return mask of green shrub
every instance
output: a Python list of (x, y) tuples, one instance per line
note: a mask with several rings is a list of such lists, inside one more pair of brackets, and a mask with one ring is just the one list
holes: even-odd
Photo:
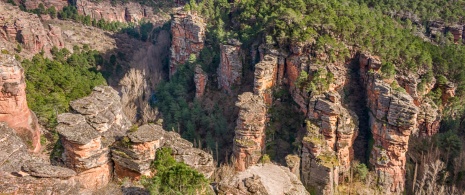
[(192, 168), (183, 163), (177, 162), (172, 155), (172, 150), (169, 148), (160, 148), (156, 153), (156, 160), (152, 162), (151, 168), (156, 170), (156, 174), (153, 178), (147, 177), (143, 178), (141, 181), (144, 187), (150, 191), (150, 194), (184, 194), (188, 195), (201, 194), (205, 194), (209, 184), (207, 179), (203, 175)]

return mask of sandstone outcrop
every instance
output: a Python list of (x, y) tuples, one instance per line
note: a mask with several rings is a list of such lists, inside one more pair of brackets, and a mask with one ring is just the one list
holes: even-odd
[(175, 14), (174, 13), (171, 25), (172, 41), (170, 51), (171, 52), (170, 59), (170, 64), (169, 75), (172, 76), (176, 71), (178, 66), (184, 64), (189, 58), (191, 54), (198, 56), (199, 52), (203, 49), (206, 30), (206, 25), (201, 17), (194, 14), (179, 12)]
[(62, 48), (64, 44), (61, 35), (61, 30), (55, 26), (49, 25), (48, 29), (43, 27), (44, 26), (37, 15), (21, 11), (18, 7), (0, 1), (0, 13), (3, 13), (0, 17), (0, 44), (5, 48), (1, 48), (13, 52), (19, 43), (24, 49), (22, 53), (36, 54), (42, 50), (48, 52), (53, 46), (57, 46), (58, 48)]
[(27, 10), (31, 10), (39, 8), (39, 5), (42, 4), (47, 10), (47, 8), (56, 7), (54, 8), (58, 11), (63, 9), (63, 7), (68, 6), (68, 0), (25, 0), (27, 1), (19, 0), (14, 0), (14, 2), (18, 5), (24, 5), (24, 6)]
[(40, 127), (35, 115), (28, 107), (26, 97), (26, 86), (24, 74), (24, 70), (19, 62), (11, 55), (0, 54), (0, 121), (6, 122), (10, 127), (14, 129), (17, 133), (29, 146), (32, 151), (37, 152), (40, 150)]
[(150, 164), (155, 158), (156, 149), (160, 148), (163, 140), (164, 131), (161, 126), (150, 124), (137, 127), (136, 131), (128, 134), (127, 138), (120, 140), (112, 150), (112, 158), (115, 163), (115, 177), (122, 178), (128, 177), (132, 179), (139, 180), (141, 175), (150, 176), (153, 174), (150, 169)]
[(116, 138), (123, 136), (130, 125), (130, 123), (122, 112), (121, 107), (120, 99), (116, 91), (109, 87), (96, 87), (93, 91), (91, 95), (74, 101), (70, 103), (74, 113), (65, 113), (58, 116), (58, 123), (57, 130), (61, 137), (61, 142), (64, 148), (64, 152), (62, 157), (65, 165), (78, 173), (76, 178), (81, 184), (82, 189), (95, 190), (100, 188), (106, 185), (110, 182), (113, 170), (113, 163), (111, 162), (109, 146), (114, 142)]
[(406, 154), (408, 147), (409, 135), (416, 131), (417, 125), (417, 117), (420, 110), (415, 106), (413, 98), (405, 92), (397, 90), (391, 88), (389, 84), (382, 80), (380, 75), (376, 72), (377, 70), (373, 58), (368, 55), (361, 55), (359, 59), (361, 76), (366, 87), (367, 95), (367, 106), (369, 110), (369, 117), (371, 130), (375, 141), (371, 154), (370, 162), (374, 167), (380, 180), (379, 184), (383, 186), (388, 192), (396, 193), (400, 193), (404, 190)]
[(220, 62), (217, 73), (218, 75), (218, 87), (228, 92), (231, 92), (231, 87), (235, 85), (240, 85), (242, 77), (242, 64), (240, 56), (240, 49), (241, 43), (237, 40), (231, 39), (228, 40), (228, 44), (224, 44), (220, 45)]
[(151, 7), (145, 6), (135, 2), (129, 1), (123, 4), (117, 3), (113, 5), (110, 1), (103, 1), (97, 2), (89, 0), (75, 0), (75, 4), (78, 12), (81, 15), (90, 16), (91, 19), (99, 20), (103, 19), (105, 21), (110, 22), (133, 23), (137, 23), (143, 20), (149, 22), (158, 23), (159, 19), (157, 15), (155, 15), (153, 10)]
[(182, 162), (195, 169), (201, 173), (207, 178), (211, 177), (215, 170), (215, 166), (214, 164), (212, 155), (198, 148), (194, 148), (192, 143), (182, 138), (178, 133), (170, 131), (164, 132), (164, 142), (163, 147), (167, 147), (172, 149), (173, 155), (177, 162)]
[(201, 98), (204, 94), (205, 92), (205, 88), (208, 81), (208, 74), (203, 71), (200, 65), (196, 66), (195, 71), (194, 80), (196, 88), (196, 92), (195, 97), (197, 98)]
[(236, 170), (243, 171), (247, 169), (247, 167), (254, 165), (259, 161), (265, 146), (265, 128), (267, 109), (262, 97), (253, 94), (249, 92), (246, 92), (238, 97), (238, 101), (236, 104), (240, 109), (235, 132), (233, 151), (234, 163)]
[(278, 57), (271, 55), (265, 55), (261, 61), (255, 65), (254, 80), (254, 94), (258, 95), (264, 98), (265, 103), (269, 105), (272, 103), (272, 89), (276, 84), (277, 79), (278, 63)]
[(64, 152), (62, 156), (65, 165), (78, 173), (75, 178), (82, 186), (81, 190), (95, 190), (103, 187), (111, 181), (113, 175), (118, 178), (129, 178), (137, 181), (143, 175), (150, 176), (154, 174), (150, 168), (150, 164), (155, 158), (156, 149), (163, 147), (172, 148), (175, 159), (196, 169), (207, 177), (211, 176), (215, 168), (212, 156), (199, 149), (193, 148), (193, 144), (183, 139), (177, 133), (164, 131), (160, 125), (148, 124), (138, 127), (134, 126), (130, 128), (131, 124), (121, 110), (122, 106), (117, 92), (109, 86), (94, 88), (91, 95), (71, 102), (72, 113), (65, 113), (58, 116), (58, 123), (57, 130), (61, 137), (61, 142), (64, 148)]
[(261, 165), (260, 164), (249, 167), (248, 169), (220, 182), (217, 188), (219, 194), (246, 195), (252, 194), (273, 195), (291, 194), (296, 195), (308, 195), (309, 193), (302, 184), (297, 176), (290, 172), (288, 168), (269, 163)]
[(0, 153), (0, 194), (50, 194), (50, 192), (61, 194), (78, 194), (79, 184), (73, 177), (77, 174), (73, 170), (65, 168), (50, 165), (45, 163), (40, 159), (35, 158), (28, 153), (26, 144), (17, 136), (14, 130), (9, 127), (6, 123), (0, 122), (0, 147), (2, 151)]
[(303, 140), (302, 157), (302, 182), (307, 186), (317, 189), (319, 193), (326, 194), (333, 194), (335, 191), (334, 186), (338, 184), (339, 178), (339, 174), (348, 172), (354, 155), (352, 146), (356, 137), (358, 128), (358, 122), (357, 117), (341, 105), (341, 97), (336, 92), (329, 92), (323, 95), (314, 96), (310, 99), (308, 113), (308, 120), (306, 126), (307, 132)]

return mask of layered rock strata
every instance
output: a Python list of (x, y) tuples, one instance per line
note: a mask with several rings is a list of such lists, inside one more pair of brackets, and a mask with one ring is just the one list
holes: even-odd
[(132, 179), (139, 179), (141, 175), (150, 176), (154, 174), (151, 170), (150, 167), (151, 162), (155, 159), (156, 150), (163, 147), (167, 147), (172, 149), (173, 155), (178, 162), (182, 162), (192, 167), (200, 172), (207, 178), (211, 177), (215, 169), (215, 168), (212, 156), (204, 151), (193, 147), (193, 144), (186, 140), (181, 138), (180, 135), (174, 132), (165, 132), (160, 125), (148, 124), (140, 127), (134, 132), (128, 134), (128, 140), (124, 143), (124, 139), (118, 142), (115, 147), (112, 148), (112, 158), (115, 163), (115, 176), (119, 178), (128, 177)]
[(238, 101), (236, 104), (240, 109), (235, 132), (233, 151), (234, 160), (233, 160), (236, 170), (243, 171), (247, 169), (247, 167), (254, 165), (259, 161), (265, 146), (265, 126), (267, 109), (262, 97), (253, 94), (249, 92), (246, 92), (238, 96)]
[(242, 64), (240, 56), (240, 48), (241, 44), (238, 40), (230, 39), (227, 44), (220, 45), (220, 64), (217, 71), (218, 77), (218, 87), (230, 93), (231, 91), (231, 87), (236, 86), (241, 84), (242, 74)]
[(359, 59), (361, 76), (366, 87), (367, 95), (367, 105), (369, 112), (370, 127), (373, 135), (374, 145), (371, 154), (370, 162), (373, 166), (379, 177), (379, 184), (383, 186), (389, 192), (396, 193), (400, 193), (404, 190), (406, 154), (408, 147), (409, 136), (416, 131), (419, 108), (415, 106), (413, 98), (405, 92), (391, 88), (389, 84), (382, 80), (381, 76), (377, 72), (380, 63), (372, 57), (368, 55), (361, 55)]
[(150, 124), (139, 127), (135, 132), (129, 133), (126, 139), (120, 140), (116, 146), (112, 148), (112, 158), (115, 163), (115, 176), (119, 178), (123, 178), (127, 177), (132, 179), (139, 180), (141, 175), (150, 176), (154, 173), (151, 172), (150, 165), (155, 158), (156, 149), (160, 148), (163, 140), (164, 131), (161, 126)]
[(338, 93), (330, 92), (319, 96), (314, 96), (310, 99), (308, 113), (308, 120), (306, 125), (307, 131), (306, 135), (303, 139), (302, 157), (302, 182), (307, 186), (311, 186), (319, 190), (317, 191), (324, 194), (333, 194), (335, 191), (334, 186), (337, 186), (339, 179), (339, 174), (348, 172), (354, 155), (352, 146), (357, 135), (358, 123), (357, 117), (341, 105), (341, 99)]
[(0, 194), (50, 194), (50, 192), (58, 194), (78, 194), (80, 184), (73, 177), (77, 174), (73, 170), (61, 167), (53, 166), (44, 162), (40, 159), (35, 158), (28, 153), (26, 144), (19, 138), (13, 129), (9, 127), (6, 123), (0, 122), (0, 147), (2, 151), (0, 154)]
[(27, 1), (19, 0), (12, 0), (14, 1), (16, 5), (23, 5), (27, 10), (31, 10), (39, 8), (40, 3), (41, 4), (45, 7), (43, 8), (49, 8), (53, 7), (58, 11), (63, 9), (63, 7), (68, 6), (68, 0), (25, 0)]
[(0, 18), (0, 44), (3, 46), (0, 49), (5, 49), (9, 51), (13, 51), (17, 48), (17, 44), (21, 45), (23, 49), (23, 52), (35, 54), (43, 50), (47, 52), (54, 46), (61, 48), (65, 45), (61, 36), (61, 30), (54, 26), (50, 25), (46, 29), (37, 15), (21, 11), (18, 7), (0, 1)]
[(103, 20), (109, 22), (133, 23), (137, 23), (143, 20), (154, 23), (158, 23), (159, 19), (157, 15), (155, 15), (153, 10), (151, 7), (145, 6), (135, 2), (130, 1), (122, 4), (118, 3), (113, 5), (110, 1), (103, 1), (97, 2), (89, 0), (75, 0), (75, 5), (79, 14), (81, 15), (88, 16), (92, 19), (99, 20)]
[(175, 14), (174, 13), (171, 25), (172, 42), (170, 50), (171, 53), (170, 58), (170, 64), (169, 75), (172, 76), (176, 71), (178, 66), (184, 64), (189, 58), (191, 54), (198, 56), (199, 52), (203, 49), (206, 29), (206, 24), (202, 18), (194, 14), (179, 12)]
[(0, 121), (6, 122), (11, 128), (15, 129), (16, 133), (27, 143), (32, 151), (37, 152), (39, 151), (41, 146), (40, 141), (40, 127), (35, 115), (28, 107), (26, 97), (26, 86), (24, 74), (24, 70), (19, 62), (11, 55), (0, 54)]
[(66, 113), (58, 116), (58, 123), (57, 130), (61, 137), (61, 142), (64, 148), (64, 152), (62, 156), (66, 166), (76, 171), (78, 174), (75, 178), (82, 184), (81, 188), (89, 190), (96, 190), (108, 184), (111, 180), (113, 169), (113, 163), (111, 162), (109, 146), (114, 143), (115, 139), (124, 135), (130, 124), (121, 110), (121, 106), (120, 99), (116, 91), (109, 87), (96, 87), (90, 95), (81, 99), (76, 100), (70, 103), (74, 113)]
[(249, 167), (246, 171), (240, 172), (233, 176), (220, 182), (217, 188), (219, 194), (244, 195), (255, 194), (259, 194), (280, 195), (284, 194), (303, 195), (307, 195), (309, 194), (304, 187), (297, 176), (290, 172), (288, 168), (268, 163), (263, 165), (256, 165)]
[(264, 98), (265, 103), (268, 105), (272, 103), (272, 88), (276, 85), (278, 68), (278, 57), (273, 55), (266, 55), (260, 62), (255, 65), (254, 80), (254, 94), (258, 95)]
[(203, 71), (201, 67), (202, 66), (196, 66), (195, 70), (194, 79), (196, 90), (195, 98), (200, 98), (204, 95), (205, 91), (205, 88), (208, 81), (208, 74)]

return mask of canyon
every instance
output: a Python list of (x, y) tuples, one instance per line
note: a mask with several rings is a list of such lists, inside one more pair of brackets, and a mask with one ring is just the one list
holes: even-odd
[[(14, 3), (24, 5), (26, 9), (36, 9), (40, 4), (60, 10), (69, 5), (75, 6), (79, 14), (97, 20), (133, 24), (148, 22), (154, 24), (150, 41), (143, 41), (122, 33), (112, 32), (56, 19), (44, 19), (34, 14), (21, 11), (18, 7), (0, 1), (0, 41), (2, 53), (0, 59), (0, 193), (26, 194), (48, 192), (63, 194), (90, 194), (127, 179), (134, 184), (157, 173), (152, 164), (156, 159), (156, 152), (162, 148), (170, 148), (172, 157), (214, 182), (211, 188), (219, 194), (338, 194), (341, 187), (353, 181), (354, 164), (365, 163), (370, 165), (372, 181), (382, 194), (401, 194), (407, 191), (409, 140), (432, 137), (440, 132), (445, 107), (456, 96), (457, 84), (450, 82), (441, 83), (435, 78), (428, 80), (426, 71), (420, 68), (414, 72), (395, 69), (392, 76), (382, 70), (386, 65), (382, 58), (356, 46), (341, 43), (336, 47), (330, 44), (319, 45), (315, 40), (291, 41), (286, 45), (259, 40), (252, 43), (242, 42), (235, 38), (226, 38), (217, 44), (218, 52), (209, 56), (215, 64), (213, 72), (200, 63), (205, 51), (213, 48), (209, 38), (208, 19), (198, 13), (177, 8), (167, 11), (154, 11), (153, 7), (133, 2), (113, 4), (109, 1), (76, 0), (70, 3), (58, 0), (40, 0)], [(31, 59), (33, 55), (43, 51), (43, 56), (51, 58), (51, 48), (66, 48), (73, 52), (73, 45), (83, 46), (84, 42), (102, 53), (104, 59), (116, 58), (113, 65), (122, 67), (117, 70), (112, 66), (96, 67), (96, 71), (112, 71), (107, 80), (108, 86), (96, 86), (88, 96), (71, 101), (68, 112), (57, 114), (56, 132), (60, 146), (57, 163), (41, 157), (41, 136), (46, 131), (27, 104), (26, 78), (19, 58)], [(157, 85), (164, 82), (173, 82), (173, 77), (180, 69), (187, 70), (192, 86), (186, 87), (186, 105), (191, 109), (195, 103), (209, 108), (199, 111), (208, 116), (213, 108), (231, 111), (225, 123), (232, 124), (234, 137), (230, 142), (231, 148), (218, 148), (218, 143), (212, 142), (217, 148), (205, 148), (207, 130), (194, 128), (194, 143), (188, 141), (188, 127), (166, 128), (162, 119), (167, 116), (155, 107), (159, 97)], [(271, 129), (272, 112), (286, 103), (304, 120), (296, 120), (298, 128), (293, 132), (282, 132), (278, 129)], [(286, 159), (271, 159), (268, 150), (279, 135), (290, 134), (289, 143), (277, 145), (292, 148), (292, 152), (284, 151)], [(451, 32), (456, 43), (464, 39), (462, 26), (447, 27), (442, 24), (429, 25), (431, 36)], [(218, 176), (219, 165), (228, 166), (233, 170), (226, 176)], [(430, 94), (438, 89), (442, 91), (439, 102)], [(201, 122), (216, 127), (216, 122), (210, 118)], [(218, 153), (224, 153), (225, 159), (218, 159)], [(174, 116), (181, 120), (187, 115), (182, 114)], [(234, 108), (225, 109), (229, 102)], [(17, 51), (19, 45), (25, 50)], [(211, 101), (219, 97), (224, 99)]]

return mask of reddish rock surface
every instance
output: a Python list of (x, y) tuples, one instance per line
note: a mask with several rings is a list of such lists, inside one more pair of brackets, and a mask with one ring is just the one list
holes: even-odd
[(278, 63), (278, 57), (271, 55), (265, 55), (261, 61), (255, 65), (254, 80), (254, 94), (259, 96), (263, 98), (265, 103), (269, 105), (272, 103), (272, 89), (276, 84), (277, 79)]
[(236, 40), (232, 39), (228, 41), (228, 44), (220, 45), (221, 54), (220, 59), (220, 64), (217, 71), (218, 77), (218, 87), (230, 93), (231, 91), (231, 87), (236, 85), (236, 86), (241, 84), (242, 74), (242, 64), (240, 56), (240, 49), (241, 43)]
[(82, 190), (96, 190), (105, 186), (111, 181), (113, 170), (113, 164), (110, 157), (110, 151), (109, 146), (115, 141), (115, 137), (119, 137), (123, 136), (130, 125), (130, 123), (121, 110), (120, 98), (115, 90), (110, 87), (96, 87), (91, 95), (71, 102), (71, 106), (76, 114), (69, 113), (59, 114), (58, 119), (59, 124), (56, 129), (61, 136), (61, 142), (64, 148), (63, 159), (66, 166), (74, 170), (78, 173), (76, 178), (82, 185)]
[(240, 109), (235, 132), (233, 151), (234, 160), (233, 160), (236, 170), (243, 171), (247, 169), (247, 167), (254, 165), (259, 161), (265, 146), (265, 128), (267, 109), (262, 97), (253, 94), (249, 92), (245, 92), (238, 97), (238, 101), (236, 104)]
[[(358, 127), (358, 118), (348, 110), (342, 106), (341, 97), (335, 92), (329, 92), (322, 95), (313, 96), (310, 100), (308, 112), (307, 133), (303, 139), (302, 160), (302, 181), (305, 186), (310, 186), (316, 188), (320, 194), (331, 194), (335, 192), (333, 186), (338, 184), (339, 179), (339, 174), (346, 174), (350, 169), (350, 165), (354, 156), (354, 152), (352, 146), (357, 135)], [(336, 162), (330, 159), (336, 159)]]
[(404, 190), (406, 154), (408, 147), (409, 136), (416, 130), (417, 124), (417, 117), (420, 110), (415, 105), (413, 99), (409, 94), (391, 89), (390, 85), (382, 80), (380, 75), (376, 71), (377, 63), (373, 63), (375, 58), (373, 58), (368, 55), (360, 55), (360, 73), (367, 90), (367, 100), (371, 129), (375, 142), (371, 154), (370, 162), (374, 167), (380, 179), (379, 184), (389, 192), (396, 193), (400, 193)]
[(46, 9), (48, 8), (55, 7), (58, 13), (58, 11), (63, 9), (63, 7), (68, 6), (68, 0), (28, 0), (24, 1), (18, 0), (14, 0), (17, 5), (21, 5), (20, 4), (24, 5), (27, 10), (31, 10), (36, 9), (39, 7), (39, 4), (43, 4)]
[(178, 66), (184, 64), (189, 58), (191, 54), (198, 56), (199, 52), (203, 49), (205, 36), (206, 26), (202, 18), (194, 14), (187, 13), (179, 12), (173, 15), (171, 24), (172, 42), (170, 50), (171, 53), (170, 58), (170, 66), (169, 75), (172, 76), (176, 71)]
[(37, 152), (40, 150), (40, 127), (36, 117), (32, 111), (28, 107), (26, 97), (26, 85), (24, 75), (24, 70), (19, 62), (11, 55), (0, 54), (0, 121), (6, 122), (10, 127), (14, 129), (17, 133), (25, 142), (30, 144), (29, 146), (32, 151)]
[(21, 11), (20, 11), (18, 7), (0, 1), (0, 18), (0, 45), (12, 53), (17, 46), (17, 43), (21, 45), (23, 49), (22, 53), (26, 53), (35, 54), (43, 50), (47, 53), (53, 46), (57, 46), (59, 48), (63, 48), (64, 44), (61, 34), (61, 30), (57, 27), (50, 25), (46, 29), (37, 15)]
[(117, 3), (113, 5), (108, 1), (102, 1), (97, 3), (89, 0), (76, 0), (76, 6), (79, 14), (92, 17), (90, 18), (98, 21), (98, 20), (102, 19), (108, 22), (134, 23), (140, 22), (141, 20), (150, 21), (148, 22), (158, 23), (160, 18), (154, 14), (153, 9), (150, 7), (141, 5), (141, 4), (130, 1), (126, 3), (122, 4)]
[(78, 194), (79, 182), (73, 177), (77, 174), (72, 170), (66, 168), (54, 166), (42, 162), (42, 160), (30, 155), (27, 150), (27, 146), (15, 132), (15, 131), (4, 122), (0, 122), (0, 162), (2, 162), (0, 165), (0, 194), (49, 194), (52, 192), (56, 194)]
[(195, 71), (194, 80), (196, 88), (196, 92), (195, 96), (196, 98), (200, 98), (204, 95), (205, 91), (205, 88), (208, 81), (208, 74), (206, 74), (202, 69), (200, 65), (196, 66)]

